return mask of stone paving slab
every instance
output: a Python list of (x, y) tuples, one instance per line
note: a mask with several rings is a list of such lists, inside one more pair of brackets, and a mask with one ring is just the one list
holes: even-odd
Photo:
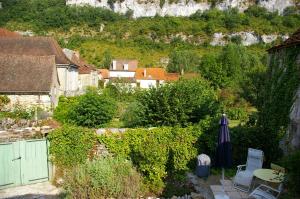
[(212, 191), (214, 196), (216, 196), (222, 194), (222, 193), (227, 195), (231, 199), (248, 199), (249, 197), (249, 193), (246, 193), (236, 189), (233, 186), (233, 184), (231, 180), (220, 180), (221, 184), (222, 185), (211, 185), (210, 187)]
[(44, 183), (39, 183), (28, 185), (16, 187), (9, 188), (0, 190), (0, 199), (27, 199), (57, 199), (62, 192), (62, 190), (50, 184), (50, 182), (42, 182)]

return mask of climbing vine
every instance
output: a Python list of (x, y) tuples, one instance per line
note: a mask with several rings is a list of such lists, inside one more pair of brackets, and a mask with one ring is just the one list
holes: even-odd
[(285, 131), (289, 123), (289, 116), (290, 110), (294, 101), (295, 95), (300, 84), (300, 68), (298, 63), (297, 65), (297, 59), (300, 52), (300, 46), (291, 47), (278, 51), (271, 53), (270, 59), (268, 75), (266, 79), (266, 86), (264, 91), (265, 95), (261, 113), (260, 121), (263, 127), (272, 131), (277, 134)]

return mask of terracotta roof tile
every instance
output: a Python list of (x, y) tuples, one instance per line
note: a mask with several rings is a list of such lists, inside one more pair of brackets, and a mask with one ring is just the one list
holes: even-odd
[(6, 29), (2, 28), (0, 28), (0, 37), (21, 37), (21, 35), (19, 33), (10, 31)]
[(165, 73), (166, 79), (166, 81), (175, 81), (179, 80), (179, 76), (180, 78), (179, 73)]
[(50, 37), (0, 37), (0, 53), (7, 54), (23, 55), (36, 56), (46, 56), (55, 55), (55, 58), (56, 64), (75, 64), (66, 57), (56, 40)]
[(56, 70), (55, 59), (55, 55), (49, 56), (32, 56), (18, 55), (0, 54), (0, 93), (21, 92), (48, 92), (50, 91), (53, 79), (53, 74)]
[(109, 70), (107, 69), (99, 69), (98, 72), (98, 74), (102, 76), (103, 79), (108, 79), (110, 77), (109, 72)]
[(164, 80), (166, 79), (165, 74), (165, 70), (162, 68), (138, 68), (137, 70), (136, 68), (135, 78), (141, 80)]

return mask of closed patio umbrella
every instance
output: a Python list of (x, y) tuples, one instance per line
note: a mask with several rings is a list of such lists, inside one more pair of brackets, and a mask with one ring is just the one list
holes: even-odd
[(216, 157), (216, 166), (222, 168), (222, 178), (224, 181), (224, 168), (228, 168), (232, 166), (232, 148), (230, 140), (230, 135), (228, 127), (229, 122), (225, 114), (223, 114), (220, 121), (220, 128), (218, 137), (218, 141)]

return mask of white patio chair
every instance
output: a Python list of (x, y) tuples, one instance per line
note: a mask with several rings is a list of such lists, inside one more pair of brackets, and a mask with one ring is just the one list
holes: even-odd
[(278, 190), (273, 188), (266, 185), (260, 185), (254, 190), (253, 190), (249, 196), (249, 198), (262, 199), (277, 199), (279, 196), (281, 192), (281, 190)]
[(258, 169), (262, 168), (263, 162), (263, 151), (255, 149), (249, 148), (248, 150), (248, 154), (247, 161), (246, 165), (240, 165), (236, 167), (238, 168), (235, 178), (234, 176), (233, 184), (235, 188), (245, 192), (247, 192), (250, 190), (252, 182), (253, 176), (253, 172), (257, 169)]

